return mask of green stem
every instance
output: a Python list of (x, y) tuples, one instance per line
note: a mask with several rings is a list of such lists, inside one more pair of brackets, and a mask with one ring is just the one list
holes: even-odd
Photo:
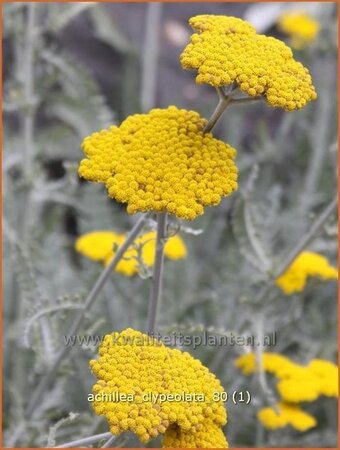
[(25, 106), (23, 122), (24, 152), (24, 161), (23, 169), (27, 183), (32, 175), (33, 143), (34, 117), (33, 95), (34, 97), (34, 38), (36, 14), (36, 4), (33, 2), (28, 5), (27, 18), (27, 24), (25, 40), (25, 51), (23, 63), (24, 80), (23, 91)]
[[(335, 211), (338, 204), (338, 199), (336, 195), (335, 197), (323, 211), (310, 229), (301, 239), (282, 262), (274, 273), (273, 278), (274, 280), (284, 273), (299, 254), (304, 250), (328, 219), (331, 214)], [(254, 321), (257, 331), (258, 346), (255, 353), (258, 370), (258, 381), (265, 399), (266, 399), (268, 404), (276, 410), (276, 400), (272, 392), (269, 388), (266, 380), (266, 376), (263, 368), (262, 359), (263, 350), (262, 346), (263, 338), (263, 318), (262, 314), (254, 314)], [(263, 437), (263, 428), (258, 426), (257, 433), (257, 446), (261, 446)], [(267, 284), (260, 293), (257, 300), (260, 300), (266, 296), (270, 289), (270, 284)]]
[(109, 438), (104, 444), (101, 448), (109, 448), (116, 447), (111, 445), (116, 441), (116, 439), (117, 437), (112, 435), (111, 434), (111, 438), (110, 436)]
[(307, 246), (326, 222), (331, 214), (336, 211), (338, 203), (338, 198), (337, 194), (334, 198), (319, 216), (310, 229), (301, 239), (295, 247), (291, 251), (278, 267), (274, 274), (275, 279), (284, 273), (295, 259)]
[[(302, 237), (295, 247), (288, 253), (287, 257), (283, 259), (282, 263), (273, 272), (270, 278), (273, 282), (286, 271), (295, 259), (307, 246), (315, 237), (315, 236), (326, 222), (331, 214), (335, 212), (338, 204), (338, 199), (337, 194), (335, 197), (323, 211), (307, 233), (302, 236)], [(264, 287), (259, 293), (254, 301), (255, 305), (263, 299), (269, 292), (271, 287), (271, 283), (267, 283)]]
[(142, 62), (141, 89), (141, 106), (143, 113), (154, 107), (155, 101), (157, 83), (159, 46), (160, 38), (160, 28), (163, 4), (156, 2), (154, 3), (148, 3), (147, 7), (145, 31), (145, 37)]
[(233, 84), (229, 86), (229, 88), (227, 92), (224, 91), (222, 87), (217, 87), (216, 90), (219, 97), (219, 101), (217, 106), (207, 123), (203, 130), (204, 133), (210, 132), (222, 115), (227, 107), (233, 104), (242, 104), (261, 100), (261, 97), (256, 97), (236, 98), (232, 97), (232, 93), (237, 90), (237, 86)]
[(257, 346), (255, 348), (255, 355), (257, 368), (258, 372), (257, 371), (258, 382), (262, 392), (262, 401), (266, 400), (266, 401), (270, 406), (275, 407), (277, 400), (274, 394), (268, 385), (265, 370), (263, 366), (264, 340), (264, 333), (265, 313), (260, 311), (259, 313), (254, 315), (254, 325), (256, 329)]
[(230, 96), (225, 94), (222, 88), (218, 87), (217, 90), (219, 97), (219, 102), (215, 110), (209, 119), (207, 124), (206, 125), (203, 130), (204, 134), (210, 132), (217, 122), (229, 104), (231, 103), (232, 99)]
[(163, 268), (164, 258), (164, 248), (166, 237), (166, 231), (167, 213), (157, 213), (157, 234), (156, 241), (155, 258), (155, 262), (153, 272), (153, 277), (150, 300), (149, 306), (148, 319), (148, 333), (154, 332), (157, 321), (157, 318), (160, 305), (162, 289)]

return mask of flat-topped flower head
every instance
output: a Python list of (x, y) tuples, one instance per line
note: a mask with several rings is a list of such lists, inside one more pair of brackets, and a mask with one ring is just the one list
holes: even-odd
[(280, 379), (277, 385), (277, 388), (281, 398), (287, 402), (293, 402), (293, 403), (314, 401), (321, 396), (330, 397), (338, 397), (338, 367), (330, 361), (317, 359), (315, 360), (311, 360), (307, 366), (303, 366), (294, 372), (289, 376)]
[(131, 329), (126, 329), (120, 333), (116, 332), (106, 336), (99, 348), (99, 359), (90, 361), (91, 372), (99, 379), (92, 389), (94, 397), (92, 405), (96, 413), (106, 417), (113, 435), (117, 435), (126, 431), (132, 431), (144, 443), (168, 430), (167, 439), (173, 441), (175, 437), (173, 431), (184, 433), (180, 442), (184, 442), (188, 433), (197, 436), (197, 442), (203, 442), (204, 434), (207, 440), (207, 423), (218, 437), (216, 444), (222, 442), (222, 436), (215, 431), (226, 423), (226, 411), (222, 402), (215, 399), (214, 394), (224, 392), (220, 382), (199, 360), (193, 358), (189, 353), (169, 348), (155, 338)]
[[(302, 365), (294, 362), (283, 355), (268, 352), (262, 355), (262, 365), (264, 370), (275, 376), (278, 380), (277, 389), (283, 401), (287, 403), (297, 403), (317, 400), (320, 396), (333, 397), (338, 397), (338, 368), (333, 362), (319, 359), (313, 359), (306, 365)], [(239, 357), (236, 361), (236, 365), (245, 375), (249, 375), (253, 373), (257, 370), (256, 358), (254, 353), (250, 353)]]
[(278, 24), (279, 29), (290, 36), (290, 45), (297, 49), (302, 49), (315, 41), (320, 29), (319, 23), (311, 16), (307, 13), (303, 11), (286, 11), (279, 17)]
[(104, 183), (110, 197), (127, 204), (128, 213), (153, 211), (173, 214), (180, 218), (191, 220), (202, 214), (205, 206), (211, 206), (219, 204), (222, 198), (229, 195), (237, 189), (237, 168), (234, 162), (236, 151), (229, 145), (213, 137), (211, 133), (204, 133), (203, 130), (206, 120), (201, 118), (198, 113), (170, 106), (166, 109), (155, 109), (146, 114), (138, 114), (128, 117), (119, 127), (115, 127), (95, 133), (83, 140), (82, 148), (87, 158), (81, 161), (78, 174), (87, 180)]
[(299, 255), (282, 275), (276, 279), (276, 284), (282, 289), (285, 294), (290, 294), (303, 291), (309, 278), (312, 277), (316, 277), (323, 280), (338, 279), (338, 272), (336, 268), (330, 265), (326, 257), (316, 253), (306, 251), (299, 254)]
[[(109, 264), (116, 253), (115, 248), (123, 244), (126, 238), (125, 234), (116, 233), (112, 231), (94, 231), (83, 235), (78, 238), (75, 244), (76, 251), (92, 260), (101, 262), (105, 265)], [(127, 276), (131, 276), (140, 272), (139, 260), (148, 267), (153, 267), (155, 258), (156, 236), (156, 231), (151, 231), (138, 236), (134, 243), (125, 253), (117, 265), (115, 270), (118, 272)], [(179, 234), (168, 238), (164, 246), (164, 253), (166, 257), (173, 260), (185, 259), (187, 252), (185, 244)]]
[(255, 28), (243, 20), (234, 17), (207, 15), (202, 15), (190, 18), (189, 23), (197, 33), (193, 34), (190, 42), (181, 54), (181, 64), (184, 69), (197, 69), (196, 82), (209, 84), (215, 87), (219, 87), (236, 83), (241, 91), (252, 97), (263, 96), (269, 105), (291, 111), (302, 108), (311, 100), (315, 100), (317, 96), (308, 70), (300, 63), (294, 60), (291, 49), (278, 39), (256, 34)]
[(316, 426), (317, 423), (315, 418), (310, 414), (303, 411), (299, 405), (291, 404), (282, 402), (275, 405), (275, 407), (269, 407), (263, 408), (258, 412), (257, 417), (264, 427), (271, 430), (283, 428), (289, 425), (300, 432), (304, 432)]
[[(262, 356), (262, 368), (273, 375), (277, 378), (277, 383), (276, 388), (281, 400), (275, 407), (266, 407), (258, 411), (257, 417), (264, 427), (271, 429), (276, 429), (285, 427), (289, 425), (299, 431), (306, 431), (316, 425), (316, 419), (311, 415), (302, 410), (299, 403), (316, 401), (320, 396), (333, 397), (338, 397), (338, 369), (337, 365), (330, 361), (318, 359), (313, 359), (306, 365), (302, 365), (294, 362), (285, 356), (277, 353), (264, 353)], [(240, 357), (236, 360), (235, 365), (246, 375), (254, 374), (258, 369), (255, 353), (249, 353)]]
[[(285, 356), (278, 353), (269, 352), (262, 355), (262, 366), (264, 370), (274, 375), (279, 378), (283, 378), (289, 376), (301, 367), (300, 365), (292, 361)], [(255, 372), (257, 368), (256, 358), (254, 353), (248, 353), (241, 356), (236, 360), (235, 364), (245, 375), (249, 375)]]

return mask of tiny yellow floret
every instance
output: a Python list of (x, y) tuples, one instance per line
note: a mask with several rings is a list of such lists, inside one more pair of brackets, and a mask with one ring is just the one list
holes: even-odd
[(184, 69), (197, 69), (196, 82), (209, 84), (215, 87), (219, 87), (236, 83), (241, 91), (252, 97), (263, 96), (270, 106), (282, 108), (291, 111), (302, 108), (310, 101), (316, 99), (317, 95), (309, 72), (301, 63), (294, 60), (291, 49), (278, 39), (257, 34), (253, 26), (239, 18), (214, 15), (201, 15), (190, 18), (189, 23), (197, 33), (193, 34), (190, 42), (181, 54), (181, 64)]
[(280, 16), (278, 22), (278, 26), (280, 30), (290, 36), (290, 45), (294, 48), (298, 49), (302, 49), (310, 44), (314, 42), (320, 30), (320, 26), (318, 22), (312, 17), (307, 13), (303, 11), (287, 11)]
[(317, 277), (323, 280), (334, 279), (338, 279), (338, 272), (336, 268), (330, 265), (328, 259), (321, 255), (316, 253), (306, 251), (301, 253), (293, 262), (287, 270), (280, 277), (276, 279), (276, 283), (283, 291), (287, 295), (297, 292), (302, 292), (305, 287), (309, 277)]
[(198, 113), (170, 106), (166, 109), (153, 109), (147, 114), (138, 114), (128, 117), (119, 127), (113, 126), (109, 129), (97, 132), (84, 139), (82, 148), (87, 158), (81, 161), (78, 174), (86, 180), (105, 183), (109, 197), (127, 205), (127, 212), (131, 214), (150, 211), (171, 213), (182, 219), (191, 220), (203, 214), (205, 206), (217, 205), (224, 196), (228, 196), (237, 189), (237, 168), (234, 162), (236, 150), (227, 144), (214, 138), (211, 133), (202, 132), (207, 120), (201, 118)]
[[(75, 247), (76, 251), (89, 258), (95, 261), (100, 261), (107, 266), (115, 255), (115, 246), (119, 247), (126, 239), (126, 234), (120, 234), (110, 231), (94, 231), (81, 236), (76, 240)], [(152, 231), (140, 235), (125, 253), (117, 265), (115, 270), (120, 273), (130, 277), (140, 272), (139, 261), (139, 252), (142, 263), (151, 268), (154, 265), (156, 241), (156, 232)], [(168, 238), (164, 246), (164, 253), (166, 257), (173, 260), (185, 259), (187, 252), (185, 244), (179, 234)]]

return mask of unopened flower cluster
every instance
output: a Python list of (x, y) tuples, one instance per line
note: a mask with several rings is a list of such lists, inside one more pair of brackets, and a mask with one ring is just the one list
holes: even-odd
[(302, 108), (310, 101), (317, 97), (309, 72), (301, 63), (294, 60), (291, 49), (281, 41), (274, 38), (256, 34), (255, 28), (247, 22), (235, 17), (204, 15), (200, 15), (191, 18), (189, 22), (193, 29), (198, 32), (192, 35), (191, 40), (181, 55), (181, 62), (184, 69), (197, 69), (198, 73), (196, 79), (197, 83), (205, 83), (217, 87), (237, 83), (241, 91), (252, 97), (263, 96), (269, 105), (290, 111)]
[[(179, 449), (185, 442), (195, 448), (203, 444), (208, 448), (227, 448), (227, 443), (220, 428), (226, 423), (226, 411), (221, 401), (214, 401), (214, 392), (224, 392), (220, 382), (212, 373), (188, 353), (169, 348), (155, 338), (131, 329), (127, 329), (119, 333), (115, 332), (105, 337), (99, 349), (99, 359), (90, 361), (91, 370), (98, 379), (97, 383), (93, 386), (93, 394), (107, 394), (119, 393), (133, 396), (133, 401), (93, 401), (93, 407), (96, 414), (105, 416), (108, 421), (112, 434), (117, 435), (128, 430), (134, 432), (143, 443), (161, 434), (165, 434), (164, 445)], [(197, 401), (170, 401), (171, 394), (203, 394), (203, 400)], [(162, 394), (166, 400), (161, 401), (149, 399), (148, 394)]]
[(305, 287), (309, 277), (317, 277), (323, 280), (334, 279), (338, 279), (338, 272), (336, 268), (331, 266), (326, 258), (319, 254), (312, 252), (306, 252), (299, 253), (299, 255), (285, 272), (280, 277), (276, 279), (276, 284), (282, 289), (285, 294), (291, 294), (295, 292), (302, 292)]
[(82, 147), (87, 158), (80, 163), (79, 175), (88, 180), (105, 183), (109, 196), (120, 202), (127, 203), (127, 213), (154, 211), (171, 213), (182, 219), (191, 220), (204, 213), (204, 206), (210, 206), (219, 204), (223, 196), (227, 196), (237, 189), (237, 169), (234, 163), (236, 151), (227, 144), (214, 138), (211, 133), (204, 133), (203, 129), (206, 122), (197, 112), (180, 109), (173, 106), (166, 109), (155, 109), (146, 114), (137, 114), (129, 117), (118, 127), (113, 126), (109, 129), (94, 133), (83, 141)]
[(297, 49), (301, 49), (314, 42), (319, 32), (320, 28), (318, 21), (317, 21), (307, 13), (303, 11), (287, 11), (280, 16), (278, 23), (279, 29), (290, 36), (291, 43), (292, 47)]
[[(121, 246), (126, 238), (125, 234), (116, 233), (112, 231), (96, 231), (87, 233), (78, 238), (75, 244), (75, 250), (92, 260), (101, 262), (105, 265), (108, 265), (116, 253), (115, 248)], [(127, 276), (131, 276), (140, 272), (142, 264), (150, 268), (154, 265), (156, 241), (156, 231), (150, 231), (136, 238), (134, 244), (130, 246), (116, 266), (116, 271)], [(168, 238), (164, 246), (164, 253), (166, 257), (173, 260), (177, 260), (185, 258), (187, 253), (185, 243), (179, 235), (175, 235)]]
[[(295, 363), (281, 354), (273, 353), (264, 353), (262, 356), (262, 365), (264, 370), (272, 374), (278, 379), (277, 388), (279, 394), (282, 401), (277, 404), (275, 408), (271, 407), (261, 409), (258, 413), (258, 418), (265, 427), (273, 429), (283, 427), (289, 425), (300, 431), (304, 431), (316, 425), (315, 418), (301, 409), (298, 403), (316, 401), (320, 396), (333, 397), (338, 397), (338, 369), (336, 365), (330, 361), (319, 359), (313, 359), (306, 366)], [(236, 365), (245, 375), (249, 375), (253, 373), (257, 370), (256, 357), (252, 352), (237, 358)]]

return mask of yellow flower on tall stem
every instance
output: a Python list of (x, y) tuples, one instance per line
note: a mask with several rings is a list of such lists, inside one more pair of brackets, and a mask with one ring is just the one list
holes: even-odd
[(118, 127), (113, 126), (109, 129), (100, 131), (84, 139), (82, 148), (87, 158), (81, 161), (79, 169), (80, 176), (90, 181), (105, 183), (109, 196), (119, 202), (126, 203), (128, 214), (150, 211), (173, 214), (179, 218), (191, 220), (203, 214), (205, 206), (211, 206), (219, 204), (222, 198), (229, 195), (237, 189), (237, 168), (234, 162), (236, 151), (229, 145), (213, 137), (211, 133), (204, 133), (204, 127), (207, 121), (201, 118), (198, 113), (170, 106), (166, 109), (155, 109), (146, 114), (137, 114), (129, 117)]
[(257, 34), (253, 26), (239, 18), (214, 15), (201, 15), (190, 18), (189, 23), (197, 33), (193, 34), (190, 42), (180, 56), (183, 69), (197, 69), (196, 82), (209, 84), (217, 88), (234, 84), (244, 93), (251, 97), (257, 97), (264, 98), (270, 106), (281, 108), (290, 111), (302, 108), (310, 101), (316, 99), (317, 95), (309, 72), (301, 63), (294, 60), (292, 50), (281, 41), (272, 37)]

